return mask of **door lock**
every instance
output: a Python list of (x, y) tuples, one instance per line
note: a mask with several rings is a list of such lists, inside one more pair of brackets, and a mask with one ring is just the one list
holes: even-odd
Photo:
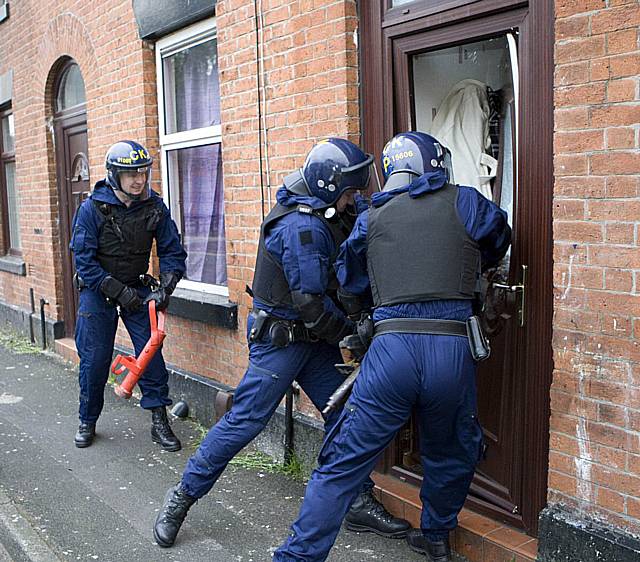
[(525, 302), (527, 282), (527, 275), (528, 265), (521, 265), (522, 270), (521, 283), (512, 285), (504, 284), (496, 282), (492, 283), (492, 287), (503, 290), (506, 292), (516, 294), (516, 299), (518, 292), (520, 297), (520, 303), (518, 307), (518, 319), (520, 328), (524, 326), (525, 312)]

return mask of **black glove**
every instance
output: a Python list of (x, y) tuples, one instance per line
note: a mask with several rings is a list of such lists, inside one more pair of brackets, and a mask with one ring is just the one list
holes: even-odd
[(146, 305), (152, 300), (156, 302), (156, 310), (163, 310), (167, 308), (169, 303), (170, 297), (165, 288), (161, 287), (152, 292), (144, 299), (143, 304)]
[(156, 310), (163, 310), (167, 308), (169, 304), (170, 296), (174, 291), (177, 284), (182, 276), (178, 273), (174, 272), (162, 272), (160, 275), (160, 284), (159, 288), (149, 294), (145, 299), (143, 303), (145, 305), (153, 299), (156, 303)]
[(360, 296), (347, 292), (341, 286), (337, 291), (337, 297), (344, 309), (347, 315), (351, 320), (355, 321), (359, 319), (361, 313), (365, 311), (365, 304)]
[(124, 284), (111, 276), (107, 276), (100, 285), (100, 290), (107, 298), (116, 303), (124, 309), (132, 312), (137, 310), (141, 307), (142, 302), (136, 290)]
[(357, 362), (361, 362), (368, 348), (364, 346), (360, 338), (357, 334), (350, 334), (342, 339), (339, 343), (339, 346), (343, 359), (347, 359), (348, 355), (342, 350), (346, 349), (348, 354), (350, 354), (351, 358)]
[(372, 320), (370, 312), (363, 312), (356, 324), (356, 332), (359, 337), (365, 352), (370, 346), (372, 342), (374, 333), (374, 324)]
[(174, 272), (161, 272), (160, 275), (160, 288), (164, 289), (167, 295), (171, 295), (174, 291), (177, 284), (181, 278), (181, 274)]

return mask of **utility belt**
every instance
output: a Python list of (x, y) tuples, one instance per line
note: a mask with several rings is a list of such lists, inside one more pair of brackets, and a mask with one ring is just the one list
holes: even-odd
[[(145, 274), (139, 276), (138, 280), (132, 284), (128, 285), (133, 288), (149, 287), (153, 290), (159, 286), (158, 281), (150, 275), (145, 273)], [(72, 281), (74, 288), (80, 292), (86, 287), (84, 280), (80, 277), (79, 273), (76, 271), (73, 276)]]
[(254, 320), (252, 328), (249, 335), (249, 341), (254, 342), (268, 337), (272, 345), (283, 348), (294, 342), (315, 342), (319, 340), (304, 324), (301, 320), (289, 320), (276, 317), (263, 310), (253, 309), (250, 314)]
[(423, 334), (440, 335), (462, 336), (467, 338), (472, 356), (475, 361), (484, 361), (490, 357), (490, 343), (483, 333), (477, 316), (471, 316), (465, 321), (432, 319), (406, 318), (389, 319), (376, 322), (374, 326), (374, 337), (391, 333)]

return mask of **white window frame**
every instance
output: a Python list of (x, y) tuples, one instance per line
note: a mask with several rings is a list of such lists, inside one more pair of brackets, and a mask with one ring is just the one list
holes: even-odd
[(9, 14), (9, 0), (0, 0), (0, 22), (1, 22), (8, 18)]
[[(157, 41), (155, 49), (156, 55), (157, 88), (158, 102), (159, 131), (162, 189), (163, 199), (169, 208), (180, 232), (182, 228), (179, 214), (179, 208), (172, 208), (170, 190), (168, 152), (179, 149), (201, 146), (211, 144), (222, 144), (222, 125), (217, 125), (169, 134), (165, 134), (165, 107), (163, 73), (163, 59), (180, 51), (217, 38), (216, 17), (209, 18), (173, 33)], [(210, 284), (183, 279), (179, 282), (178, 286), (185, 289), (205, 293), (229, 296), (228, 286)]]

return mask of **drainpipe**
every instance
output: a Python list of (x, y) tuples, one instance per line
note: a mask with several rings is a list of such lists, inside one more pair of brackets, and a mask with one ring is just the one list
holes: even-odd
[(50, 303), (42, 297), (40, 299), (40, 313), (41, 329), (42, 345), (42, 349), (45, 350), (46, 348), (46, 327), (44, 307)]
[(286, 465), (292, 458), (294, 453), (293, 438), (293, 387), (290, 385), (286, 392), (285, 399), (285, 431), (284, 454), (284, 461)]
[(33, 315), (35, 312), (35, 304), (34, 289), (30, 287), (29, 292), (30, 298), (31, 312), (29, 318), (29, 323), (30, 341), (33, 345), (35, 342), (35, 337), (33, 323)]
[[(266, 82), (264, 56), (265, 49), (264, 38), (264, 15), (262, 0), (253, 0), (254, 7), (256, 42), (256, 76), (258, 121), (259, 153), (261, 192), (261, 204), (262, 220), (265, 216), (264, 184), (266, 178), (267, 204), (269, 212), (272, 206), (268, 144)], [(285, 401), (285, 425), (284, 458), (285, 463), (289, 462), (293, 455), (293, 387), (291, 386), (286, 390)], [(265, 168), (263, 174), (263, 159)]]

